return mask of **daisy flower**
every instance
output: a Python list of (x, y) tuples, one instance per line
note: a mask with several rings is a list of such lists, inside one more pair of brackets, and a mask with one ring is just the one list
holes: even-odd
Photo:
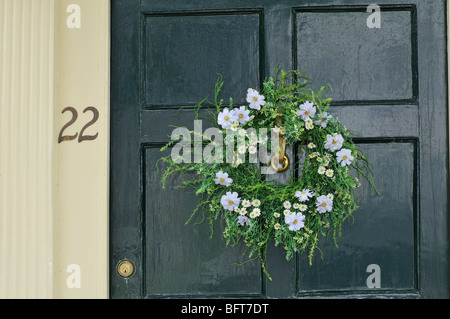
[(285, 217), (285, 221), (289, 226), (289, 230), (293, 231), (297, 231), (304, 227), (304, 223), (303, 221), (305, 217), (303, 214), (299, 213), (288, 215)]
[(323, 128), (326, 128), (327, 125), (329, 120), (333, 117), (326, 112), (325, 112), (320, 115), (319, 119), (318, 119), (314, 122), (317, 126), (318, 125)]
[(318, 170), (318, 173), (322, 175), (326, 172), (326, 170), (324, 166), (320, 166)]
[(265, 97), (259, 94), (259, 92), (251, 88), (249, 88), (247, 92), (247, 96), (246, 99), (249, 104), (250, 104), (249, 107), (253, 109), (260, 110), (262, 105), (263, 107), (265, 104)]
[(279, 223), (276, 223), (274, 226), (275, 230), (279, 230), (281, 226)]
[(316, 107), (313, 105), (315, 104), (308, 101), (299, 106), (300, 110), (298, 111), (297, 112), (297, 116), (301, 117), (304, 121), (313, 117), (315, 117), (314, 116), (316, 112)]
[(309, 118), (305, 120), (305, 128), (308, 130), (310, 130), (314, 128), (313, 122), (311, 118)]
[(274, 217), (278, 218), (279, 216), (280, 218), (280, 214), (277, 212), (275, 212), (274, 215)]
[(309, 198), (313, 197), (313, 195), (309, 189), (304, 189), (301, 191), (296, 191), (295, 196), (302, 202), (309, 200)]
[(317, 210), (319, 213), (323, 213), (330, 212), (332, 209), (333, 201), (326, 196), (325, 195), (321, 195), (323, 196), (318, 197), (316, 202)]
[(340, 149), (342, 147), (344, 140), (341, 134), (332, 134), (334, 135), (327, 134), (327, 139), (325, 143), (325, 148), (330, 150), (332, 151), (336, 151)]
[(291, 214), (293, 213), (289, 210), (287, 209), (283, 211), (283, 214), (286, 216)]
[(337, 153), (337, 160), (341, 165), (342, 166), (350, 165), (354, 159), (354, 158), (351, 154), (351, 150), (345, 149), (343, 149)]
[(309, 149), (312, 149), (316, 147), (317, 146), (313, 143), (309, 143), (308, 146)]
[(251, 206), (251, 202), (249, 200), (245, 199), (242, 201), (242, 206), (245, 208), (247, 208)]
[(315, 158), (316, 157), (321, 155), (317, 152), (314, 152), (310, 154), (309, 157), (311, 159)]
[(254, 208), (250, 214), (250, 218), (255, 218), (259, 216), (260, 216), (261, 212), (259, 208)]
[(299, 206), (299, 210), (303, 212), (307, 210), (308, 208), (309, 207), (305, 204), (300, 204)]
[(238, 153), (241, 154), (245, 154), (247, 149), (245, 145), (240, 145), (238, 148)]
[(232, 192), (227, 192), (225, 196), (224, 194), (221, 198), (221, 203), (225, 210), (233, 211), (235, 208), (235, 207), (239, 206), (240, 200), (238, 193), (236, 192), (230, 193)]
[(222, 126), (225, 129), (231, 128), (233, 124), (236, 120), (236, 117), (233, 112), (230, 112), (228, 108), (226, 108), (222, 111), (224, 112), (219, 113), (218, 118), (218, 124)]
[(234, 121), (232, 125), (231, 124), (230, 129), (233, 131), (237, 131), (238, 127), (239, 127), (239, 123), (238, 121)]
[(299, 209), (300, 205), (298, 203), (294, 203), (293, 206), (294, 209)]
[(327, 169), (325, 173), (326, 175), (326, 176), (331, 178), (332, 176), (333, 178), (334, 172), (332, 169), (328, 169), (328, 171)]
[(291, 207), (291, 203), (288, 201), (284, 201), (283, 206), (285, 209), (290, 209)]
[(261, 203), (260, 200), (256, 199), (253, 199), (252, 201), (252, 205), (255, 207), (259, 207)]
[(246, 216), (242, 216), (242, 215), (238, 217), (238, 224), (242, 226), (246, 225), (250, 225), (250, 221), (248, 217)]
[(248, 149), (249, 153), (252, 154), (256, 154), (257, 150), (257, 149), (254, 145), (250, 145)]
[(238, 132), (239, 136), (244, 137), (246, 136), (247, 132), (246, 130), (241, 128)]
[(234, 108), (232, 112), (236, 119), (240, 124), (243, 124), (249, 121), (250, 119), (249, 115), (250, 111), (251, 110), (247, 110), (245, 106), (241, 106), (240, 108)]
[(233, 181), (232, 179), (228, 177), (228, 173), (225, 173), (221, 171), (220, 171), (216, 173), (216, 179), (214, 180), (216, 184), (225, 185), (223, 186), (229, 187)]

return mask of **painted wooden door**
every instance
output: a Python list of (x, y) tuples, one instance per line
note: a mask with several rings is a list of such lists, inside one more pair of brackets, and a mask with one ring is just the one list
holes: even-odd
[[(112, 0), (111, 119), (111, 247), (111, 298), (233, 297), (280, 298), (363, 296), (413, 297), (448, 297), (448, 151), (445, 1), (403, 0), (378, 1), (378, 7), (368, 8), (365, 2), (336, 0), (312, 1), (307, 0), (253, 1), (248, 0), (206, 1)], [(374, 165), (376, 184), (381, 194), (377, 197), (364, 182), (355, 195), (360, 207), (356, 213), (354, 223), (345, 224), (338, 248), (324, 238), (320, 246), (324, 260), (317, 253), (311, 267), (303, 254), (288, 262), (281, 248), (270, 248), (267, 265), (274, 281), (268, 281), (257, 264), (234, 265), (245, 260), (243, 247), (231, 248), (225, 246), (219, 221), (211, 240), (209, 224), (185, 224), (195, 205), (196, 197), (189, 193), (175, 188), (176, 180), (170, 180), (166, 190), (162, 190), (156, 163), (161, 156), (160, 147), (170, 140), (171, 125), (182, 125), (192, 129), (194, 116), (191, 107), (213, 92), (218, 72), (224, 76), (223, 97), (243, 104), (247, 87), (260, 87), (264, 78), (272, 75), (279, 62), (284, 69), (299, 69), (312, 78), (311, 87), (315, 89), (328, 83), (334, 88), (328, 94), (334, 100), (330, 111), (349, 129), (364, 133), (356, 140)], [(134, 274), (126, 279), (117, 274), (117, 264), (124, 259), (132, 260), (136, 267)], [(292, 173), (291, 169), (279, 176), (280, 181)]]

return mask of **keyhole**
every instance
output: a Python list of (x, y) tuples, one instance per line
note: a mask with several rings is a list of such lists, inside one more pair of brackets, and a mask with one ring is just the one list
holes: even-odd
[(126, 278), (131, 277), (134, 273), (135, 268), (133, 262), (129, 260), (123, 260), (118, 264), (117, 268), (118, 274), (122, 277)]

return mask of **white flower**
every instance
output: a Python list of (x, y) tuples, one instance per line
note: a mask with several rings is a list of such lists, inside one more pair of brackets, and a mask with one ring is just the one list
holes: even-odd
[(319, 213), (323, 213), (330, 212), (332, 209), (333, 202), (331, 199), (324, 195), (323, 195), (319, 197), (318, 197), (316, 202), (317, 210)]
[(317, 146), (313, 143), (309, 143), (308, 146), (309, 149), (312, 149), (316, 147)]
[(246, 146), (244, 145), (240, 145), (238, 148), (238, 153), (241, 154), (245, 154), (246, 152)]
[(259, 94), (259, 92), (251, 88), (249, 88), (247, 92), (247, 96), (246, 99), (249, 104), (250, 104), (249, 107), (253, 109), (260, 110), (261, 106), (264, 106), (265, 104), (265, 97)]
[(274, 215), (274, 217), (278, 218), (279, 216), (280, 218), (280, 214), (277, 212), (275, 212)]
[(238, 121), (234, 121), (230, 128), (232, 131), (236, 131), (239, 126), (239, 122)]
[(301, 191), (296, 191), (295, 196), (299, 198), (300, 201), (303, 202), (309, 200), (313, 195), (309, 189), (304, 189)]
[(239, 214), (242, 215), (246, 215), (247, 213), (247, 212), (246, 208), (242, 207), (244, 208), (239, 209)]
[(314, 152), (310, 154), (309, 157), (311, 159), (315, 158), (316, 157), (321, 155), (317, 152)]
[(240, 200), (238, 193), (234, 192), (233, 193), (229, 192), (227, 192), (225, 196), (224, 194), (221, 199), (221, 203), (225, 210), (233, 211), (235, 207), (239, 206)]
[(221, 171), (220, 171), (216, 173), (216, 179), (214, 180), (216, 184), (225, 185), (223, 186), (229, 187), (233, 181), (232, 179), (228, 177), (228, 173), (225, 173)]
[(245, 137), (247, 133), (245, 129), (239, 129), (238, 134), (240, 135), (238, 136)]
[(257, 152), (257, 148), (253, 145), (250, 145), (248, 149), (249, 153), (251, 154), (255, 154)]
[(251, 224), (249, 218), (246, 216), (242, 216), (242, 215), (238, 217), (238, 224), (242, 226), (246, 225), (250, 225)]
[(275, 229), (278, 230), (280, 229), (281, 225), (278, 223), (277, 222), (274, 226)]
[(259, 212), (261, 212), (259, 208), (254, 208), (252, 212), (250, 214), (250, 218), (255, 218), (259, 216), (260, 216), (261, 213)]
[(294, 210), (295, 209), (299, 209), (300, 205), (301, 204), (295, 203), (293, 205)]
[(300, 204), (299, 210), (303, 212), (307, 210), (308, 208), (309, 207), (305, 204)]
[(259, 207), (261, 203), (260, 200), (256, 199), (253, 199), (252, 201), (252, 205), (255, 207)]
[(330, 193), (326, 195), (328, 199), (329, 198), (331, 200), (335, 199), (334, 198), (334, 195)]
[(242, 202), (242, 206), (246, 208), (250, 207), (251, 205), (250, 201), (246, 199), (245, 198)]
[(309, 118), (305, 120), (305, 128), (308, 130), (310, 130), (314, 128), (313, 122), (311, 118)]
[(249, 121), (250, 119), (249, 115), (250, 111), (251, 110), (247, 110), (245, 106), (241, 106), (240, 108), (234, 108), (232, 112), (236, 119), (240, 124), (243, 124)]
[(343, 149), (337, 153), (337, 160), (339, 164), (340, 162), (342, 167), (343, 166), (350, 165), (354, 159), (354, 158), (351, 154), (351, 150), (345, 149)]
[(332, 176), (333, 178), (334, 172), (332, 169), (328, 169), (328, 171), (327, 169), (325, 173), (326, 175), (326, 176), (331, 178)]
[(299, 213), (288, 215), (285, 217), (285, 221), (289, 226), (289, 230), (293, 231), (297, 231), (304, 227), (304, 223), (303, 221), (305, 217), (303, 214)]
[(315, 104), (308, 101), (299, 106), (300, 110), (298, 111), (297, 112), (297, 116), (301, 117), (304, 121), (313, 117), (315, 117), (314, 116), (316, 112), (316, 107), (313, 105)]
[(287, 209), (283, 211), (283, 214), (286, 216), (291, 214), (293, 213), (289, 210)]
[(233, 124), (236, 120), (236, 117), (233, 112), (230, 112), (228, 108), (226, 108), (222, 111), (224, 112), (219, 113), (218, 118), (218, 124), (222, 126), (224, 129), (231, 128)]
[(322, 175), (324, 174), (326, 170), (324, 166), (320, 166), (318, 170), (318, 173)]
[(333, 136), (329, 134), (327, 134), (327, 139), (325, 143), (325, 148), (330, 150), (332, 151), (340, 150), (343, 144), (344, 140), (341, 134), (333, 134)]
[(285, 209), (290, 209), (291, 207), (291, 203), (288, 201), (284, 201), (283, 206)]
[(321, 126), (322, 128), (326, 128), (327, 125), (329, 120), (332, 118), (330, 114), (329, 116), (327, 112), (323, 112), (320, 117), (314, 123), (317, 125)]

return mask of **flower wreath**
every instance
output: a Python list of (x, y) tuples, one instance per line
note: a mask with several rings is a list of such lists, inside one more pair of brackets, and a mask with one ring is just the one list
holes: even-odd
[[(202, 196), (190, 219), (199, 211), (212, 222), (222, 217), (226, 223), (224, 234), (228, 245), (235, 245), (243, 241), (248, 249), (249, 260), (259, 258), (266, 275), (270, 278), (265, 266), (267, 248), (270, 242), (283, 246), (286, 251), (286, 259), (290, 260), (296, 252), (303, 252), (309, 248), (308, 258), (311, 265), (314, 251), (318, 248), (319, 234), (325, 235), (329, 231), (337, 248), (337, 237), (341, 235), (342, 224), (357, 208), (352, 192), (361, 185), (357, 177), (352, 176), (352, 171), (368, 180), (375, 191), (370, 163), (351, 138), (351, 132), (327, 112), (332, 99), (321, 98), (328, 88), (323, 86), (317, 93), (305, 87), (309, 79), (295, 71), (282, 71), (264, 81), (262, 92), (248, 88), (246, 99), (248, 105), (233, 108), (232, 98), (228, 107), (223, 107), (223, 99), (218, 98), (224, 81), (220, 76), (215, 87), (215, 99), (213, 103), (205, 99), (196, 106), (196, 119), (201, 119), (200, 110), (207, 111), (207, 116), (225, 135), (225, 145), (233, 144), (235, 135), (244, 140), (233, 153), (232, 159), (226, 162), (219, 160), (188, 163), (174, 159), (173, 155), (160, 159), (168, 164), (162, 178), (163, 189), (168, 176), (175, 173), (196, 172), (194, 179), (182, 180), (180, 188), (194, 187), (196, 194)], [(292, 177), (288, 185), (275, 181), (273, 175), (261, 173), (261, 165), (246, 162), (250, 156), (255, 155), (262, 146), (273, 152), (269, 138), (256, 135), (255, 130), (269, 127), (278, 141), (276, 151), (268, 162), (274, 172), (284, 172), (292, 163), (285, 152), (285, 148), (300, 145), (298, 153), (303, 152), (303, 159), (292, 164), (298, 177)], [(220, 142), (202, 133), (202, 139), (217, 147)], [(219, 149), (212, 158), (219, 159), (230, 155)], [(160, 150), (174, 145), (174, 139)], [(214, 107), (201, 108), (207, 102)]]

